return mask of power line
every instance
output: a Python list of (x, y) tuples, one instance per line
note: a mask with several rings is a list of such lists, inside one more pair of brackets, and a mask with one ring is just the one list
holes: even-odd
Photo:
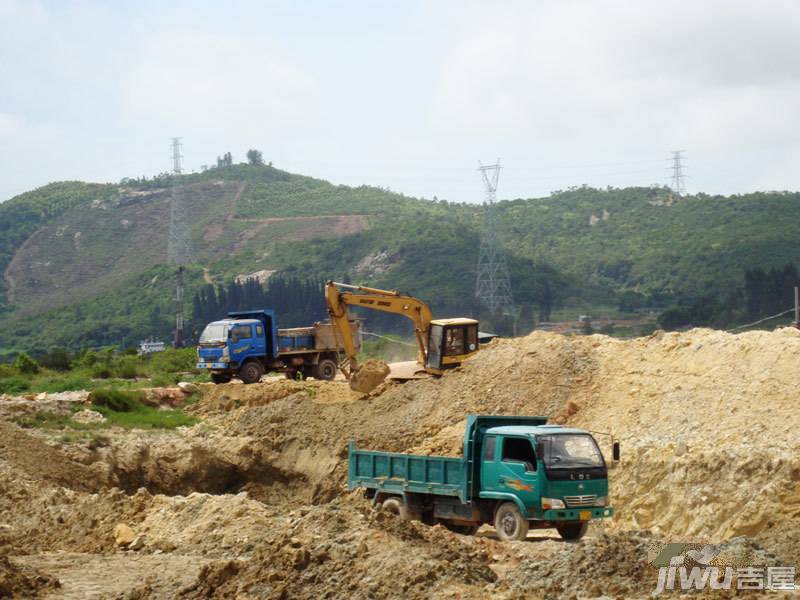
[(478, 263), (476, 285), (476, 298), (489, 309), (491, 314), (514, 314), (513, 298), (508, 270), (503, 250), (500, 244), (496, 220), (496, 209), (495, 202), (500, 170), (499, 158), (498, 162), (492, 165), (484, 165), (479, 162), (479, 168), (485, 187), (485, 200), (483, 206), (483, 225)]
[(180, 150), (182, 145), (179, 137), (174, 137), (172, 141), (172, 153), (173, 167), (172, 190), (170, 209), (170, 221), (168, 247), (169, 263), (177, 265), (185, 265), (191, 258), (188, 218), (188, 208), (186, 204), (185, 193), (180, 181), (182, 170), (181, 160), (182, 156)]
[(686, 194), (686, 191), (684, 177), (684, 166), (682, 164), (684, 150), (676, 150), (672, 152), (672, 174), (670, 187), (675, 195), (682, 196)]
[(760, 324), (767, 321), (786, 315), (795, 311), (795, 308), (792, 308), (782, 312), (759, 320), (752, 323), (747, 324), (736, 327), (728, 330), (730, 332), (732, 332), (749, 327)]
[(168, 254), (169, 262), (177, 267), (176, 272), (175, 303), (175, 329), (173, 335), (173, 346), (182, 347), (184, 343), (184, 279), (185, 265), (191, 260), (187, 199), (180, 178), (182, 171), (181, 158), (181, 137), (172, 137), (172, 148), (173, 170), (168, 247)]

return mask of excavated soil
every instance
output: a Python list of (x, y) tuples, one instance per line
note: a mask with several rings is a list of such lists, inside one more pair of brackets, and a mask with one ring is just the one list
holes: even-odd
[(350, 388), (358, 392), (369, 393), (376, 389), (383, 382), (390, 372), (389, 366), (383, 361), (375, 359), (369, 359), (350, 376)]
[[(443, 378), (384, 384), (367, 396), (350, 390), (346, 382), (273, 380), (249, 386), (235, 383), (203, 386), (203, 399), (190, 410), (203, 421), (195, 426), (165, 433), (107, 430), (92, 440), (64, 443), (58, 437), (0, 422), (0, 557), (0, 582), (19, 597), (202, 598), (474, 598), (647, 597), (656, 589), (657, 571), (649, 562), (665, 543), (716, 544), (735, 564), (797, 566), (800, 561), (800, 442), (795, 366), (800, 354), (800, 331), (784, 329), (735, 335), (703, 329), (620, 342), (603, 336), (567, 337), (542, 332), (514, 340), (497, 340)], [(473, 538), (399, 519), (374, 509), (359, 493), (346, 490), (346, 454), (350, 440), (365, 448), (459, 455), (465, 414), (549, 414), (555, 421), (614, 435), (622, 444), (622, 460), (610, 473), (615, 519), (592, 526), (582, 542), (567, 545), (550, 530), (533, 531), (526, 542), (500, 543), (486, 526)], [(119, 523), (130, 527), (130, 540), (114, 538)], [(597, 435), (606, 454), (610, 453), (610, 436)]]

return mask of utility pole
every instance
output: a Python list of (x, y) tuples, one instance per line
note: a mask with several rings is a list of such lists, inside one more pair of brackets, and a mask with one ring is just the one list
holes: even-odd
[(484, 165), (479, 162), (479, 168), (485, 187), (485, 199), (483, 205), (483, 225), (477, 271), (476, 290), (476, 298), (489, 310), (492, 315), (501, 314), (514, 315), (513, 297), (508, 270), (504, 253), (501, 246), (497, 227), (495, 202), (500, 170), (499, 158), (496, 164), (490, 165)]
[(672, 152), (672, 174), (670, 187), (675, 195), (679, 197), (686, 194), (684, 168), (682, 161), (686, 158), (683, 156), (684, 150), (676, 150)]
[(172, 142), (173, 175), (170, 209), (170, 218), (168, 248), (169, 263), (176, 266), (175, 319), (175, 329), (173, 333), (173, 346), (177, 348), (183, 347), (184, 343), (184, 278), (185, 266), (191, 257), (188, 217), (188, 210), (184, 191), (180, 181), (182, 170), (181, 160), (182, 156), (180, 151), (181, 145), (181, 137), (173, 137)]

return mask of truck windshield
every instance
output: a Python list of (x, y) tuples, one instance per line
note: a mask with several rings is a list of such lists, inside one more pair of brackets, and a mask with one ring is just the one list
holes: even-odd
[(562, 435), (541, 436), (537, 439), (543, 444), (544, 454), (543, 459), (546, 467), (551, 469), (560, 468), (571, 468), (604, 467), (604, 461), (601, 453), (593, 437), (587, 434), (560, 434)]
[(220, 323), (209, 323), (201, 334), (199, 341), (201, 343), (212, 343), (223, 342), (227, 340), (227, 325)]

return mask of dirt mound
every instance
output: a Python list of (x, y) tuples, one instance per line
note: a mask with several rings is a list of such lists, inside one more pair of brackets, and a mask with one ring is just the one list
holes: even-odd
[(355, 391), (366, 394), (372, 391), (380, 385), (390, 373), (390, 368), (384, 361), (375, 359), (370, 359), (358, 367), (356, 371), (351, 374), (350, 381), (350, 387)]
[[(83, 580), (46, 552), (78, 552), (99, 576), (106, 558), (120, 569), (155, 571), (155, 555), (182, 573), (157, 573), (128, 590), (139, 594), (180, 593), (185, 597), (430, 597), (497, 598), (595, 596), (647, 597), (655, 588), (657, 574), (647, 561), (656, 544), (687, 542), (721, 544), (728, 554), (754, 566), (800, 562), (800, 442), (794, 371), (800, 351), (800, 331), (784, 330), (734, 335), (702, 329), (622, 341), (601, 336), (567, 337), (546, 333), (492, 343), (442, 378), (386, 384), (367, 397), (351, 390), (345, 382), (270, 380), (256, 385), (203, 385), (203, 397), (192, 410), (204, 420), (194, 427), (161, 433), (106, 431), (105, 437), (56, 449), (17, 428), (0, 423), (0, 553), (40, 555), (13, 559), (71, 583)], [(440, 527), (404, 522), (374, 509), (356, 493), (346, 493), (347, 443), (378, 450), (459, 455), (467, 413), (549, 415), (556, 421), (614, 435), (622, 444), (622, 462), (610, 471), (615, 519), (592, 526), (581, 544), (565, 544), (549, 531), (536, 532), (525, 542), (499, 543), (487, 526), (475, 537), (458, 536)], [(137, 540), (122, 549), (114, 544), (113, 530), (120, 522), (130, 527)], [(596, 435), (608, 457), (610, 436)]]
[(49, 412), (64, 415), (71, 414), (73, 409), (88, 404), (89, 392), (85, 391), (69, 392), (30, 394), (22, 396), (13, 396), (6, 394), (0, 394), (0, 420), (12, 420), (24, 415), (28, 415), (38, 412)]
[(544, 597), (549, 598), (586, 596), (591, 597), (607, 596), (628, 598), (637, 596), (652, 586), (658, 572), (649, 564), (647, 552), (652, 540), (637, 534), (601, 535), (595, 538), (587, 538), (582, 544), (559, 544), (557, 549), (549, 554), (546, 560), (533, 556), (522, 559), (516, 568), (509, 572), (505, 580), (508, 588), (529, 597)]
[(0, 556), (0, 598), (31, 598), (36, 597), (45, 590), (58, 588), (61, 584), (58, 580), (30, 567), (17, 565), (4, 556)]
[(374, 511), (366, 501), (353, 496), (340, 498), (327, 505), (288, 515), (283, 519), (283, 526), (268, 533), (264, 544), (249, 561), (226, 561), (210, 565), (203, 570), (196, 584), (184, 590), (183, 596), (190, 598), (278, 597), (307, 598), (331, 597), (384, 598), (402, 596), (408, 598), (427, 598), (448, 592), (457, 596), (474, 586), (482, 587), (495, 581), (498, 576), (488, 567), (489, 555), (485, 548), (475, 540), (464, 543), (445, 530), (401, 521), (393, 515)]
[(348, 388), (345, 382), (337, 381), (319, 381), (315, 380), (297, 381), (274, 377), (259, 383), (247, 385), (238, 383), (218, 384), (204, 384), (200, 386), (203, 394), (201, 401), (188, 411), (198, 415), (208, 415), (244, 407), (255, 407), (264, 406), (278, 400), (293, 397), (297, 400), (311, 399), (318, 403), (343, 403), (355, 401), (361, 396)]
[(14, 425), (0, 421), (0, 461), (16, 467), (35, 478), (55, 483), (73, 490), (90, 491), (99, 489), (104, 483), (101, 475), (98, 471), (71, 460), (41, 440), (36, 438)]

